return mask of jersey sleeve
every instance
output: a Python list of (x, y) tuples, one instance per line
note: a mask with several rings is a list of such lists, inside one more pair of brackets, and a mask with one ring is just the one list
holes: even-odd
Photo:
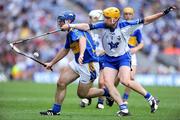
[(141, 19), (135, 19), (137, 20), (124, 21), (119, 23), (119, 27), (124, 31), (124, 34), (125, 32), (127, 36), (129, 36), (135, 32), (135, 30), (139, 29), (140, 27), (142, 29), (144, 21)]
[(136, 37), (138, 43), (139, 45), (142, 41), (142, 37), (141, 30), (139, 29), (137, 29), (134, 33)]
[(104, 28), (106, 28), (106, 26), (104, 22), (96, 22), (98, 23), (90, 24), (89, 23), (90, 30)]

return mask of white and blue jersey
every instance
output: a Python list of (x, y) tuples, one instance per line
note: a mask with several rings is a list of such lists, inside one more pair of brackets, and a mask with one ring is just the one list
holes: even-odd
[(101, 22), (93, 24), (90, 25), (90, 29), (103, 29), (103, 33), (102, 44), (106, 54), (105, 57), (105, 67), (110, 67), (115, 69), (119, 69), (119, 67), (124, 65), (126, 66), (130, 66), (131, 56), (130, 58), (129, 49), (128, 43), (130, 36), (138, 27), (142, 25), (143, 21), (144, 20), (138, 19), (138, 20), (126, 21), (119, 22), (121, 21), (119, 21), (115, 29), (113, 29), (107, 26), (106, 25), (104, 22)]
[(96, 50), (95, 46), (96, 47), (93, 41), (91, 36), (88, 32), (75, 29), (71, 30), (67, 35), (67, 37), (66, 42), (64, 48), (67, 49), (72, 49), (73, 52), (75, 56), (75, 60), (78, 64), (78, 60), (80, 52), (79, 44), (79, 40), (82, 36), (85, 37), (86, 37), (86, 48), (84, 54), (83, 64), (86, 63), (94, 62), (98, 62), (98, 59), (95, 53), (95, 48)]

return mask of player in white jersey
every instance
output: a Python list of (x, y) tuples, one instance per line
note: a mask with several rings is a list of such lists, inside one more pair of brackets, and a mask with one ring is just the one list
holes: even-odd
[[(89, 31), (95, 43), (96, 47), (96, 53), (99, 57), (99, 63), (100, 67), (99, 76), (98, 84), (99, 88), (104, 88), (105, 86), (104, 80), (103, 77), (103, 67), (104, 69), (103, 63), (104, 65), (103, 61), (104, 51), (102, 46), (101, 37), (102, 37), (101, 34), (101, 30), (93, 30)], [(91, 24), (97, 22), (103, 21), (104, 19), (103, 15), (103, 11), (101, 10), (93, 10), (89, 12), (89, 16), (90, 22)], [(104, 109), (104, 104), (103, 106), (104, 101), (104, 97), (102, 96), (98, 98), (98, 102), (97, 103), (96, 108), (100, 109)], [(86, 105), (90, 105), (91, 103), (91, 99), (88, 99), (86, 98), (81, 100), (80, 105), (81, 107), (85, 107)]]
[[(138, 28), (133, 34), (132, 33), (128, 42), (129, 48), (130, 46), (131, 60), (131, 80), (132, 80), (136, 79), (134, 78), (136, 73), (136, 69), (137, 63), (136, 53), (143, 48), (144, 44), (143, 44), (141, 32), (141, 28)], [(134, 13), (134, 9), (131, 7), (126, 7), (123, 9), (123, 13), (124, 19), (128, 21), (133, 19)], [(131, 90), (130, 88), (126, 87), (123, 95), (123, 102), (126, 104), (128, 104), (127, 99), (128, 101), (129, 94)]]
[(157, 13), (153, 15), (140, 19), (129, 21), (125, 21), (121, 22), (119, 21), (120, 17), (120, 11), (118, 8), (114, 7), (110, 7), (103, 10), (103, 14), (105, 18), (103, 22), (92, 24), (80, 23), (82, 24), (66, 24), (61, 27), (63, 29), (74, 28), (84, 30), (100, 29), (99, 28), (103, 29), (104, 34), (103, 35), (102, 43), (105, 51), (105, 58), (104, 62), (105, 67), (103, 71), (104, 79), (105, 79), (105, 83), (109, 90), (109, 92), (112, 97), (119, 106), (119, 110), (117, 113), (118, 116), (128, 116), (129, 112), (126, 104), (124, 104), (119, 92), (118, 91), (114, 84), (116, 76), (118, 76), (122, 84), (132, 89), (138, 93), (145, 97), (145, 99), (149, 102), (151, 109), (151, 113), (154, 113), (157, 109), (158, 108), (157, 99), (156, 99), (148, 92), (136, 81), (132, 81), (130, 78), (130, 66), (131, 56), (129, 52), (130, 49), (128, 45), (129, 38), (132, 33), (140, 26), (144, 24), (145, 25), (151, 23), (156, 20), (164, 16), (176, 8), (174, 6), (168, 8), (162, 12)]

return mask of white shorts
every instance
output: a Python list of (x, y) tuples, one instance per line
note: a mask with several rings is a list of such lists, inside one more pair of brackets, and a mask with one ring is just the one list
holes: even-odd
[(76, 59), (72, 60), (69, 64), (70, 66), (73, 70), (74, 71), (78, 74), (80, 75), (79, 80), (81, 83), (87, 84), (94, 81), (97, 77), (99, 74), (99, 63), (97, 62), (92, 62), (81, 65), (78, 64), (75, 60)]
[(137, 61), (136, 54), (131, 54), (131, 65), (133, 66), (137, 66)]

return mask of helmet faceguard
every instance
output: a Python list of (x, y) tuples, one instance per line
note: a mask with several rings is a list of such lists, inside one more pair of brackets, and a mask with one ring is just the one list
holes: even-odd
[(64, 15), (59, 15), (57, 18), (57, 22), (64, 22), (65, 24), (65, 19)]

